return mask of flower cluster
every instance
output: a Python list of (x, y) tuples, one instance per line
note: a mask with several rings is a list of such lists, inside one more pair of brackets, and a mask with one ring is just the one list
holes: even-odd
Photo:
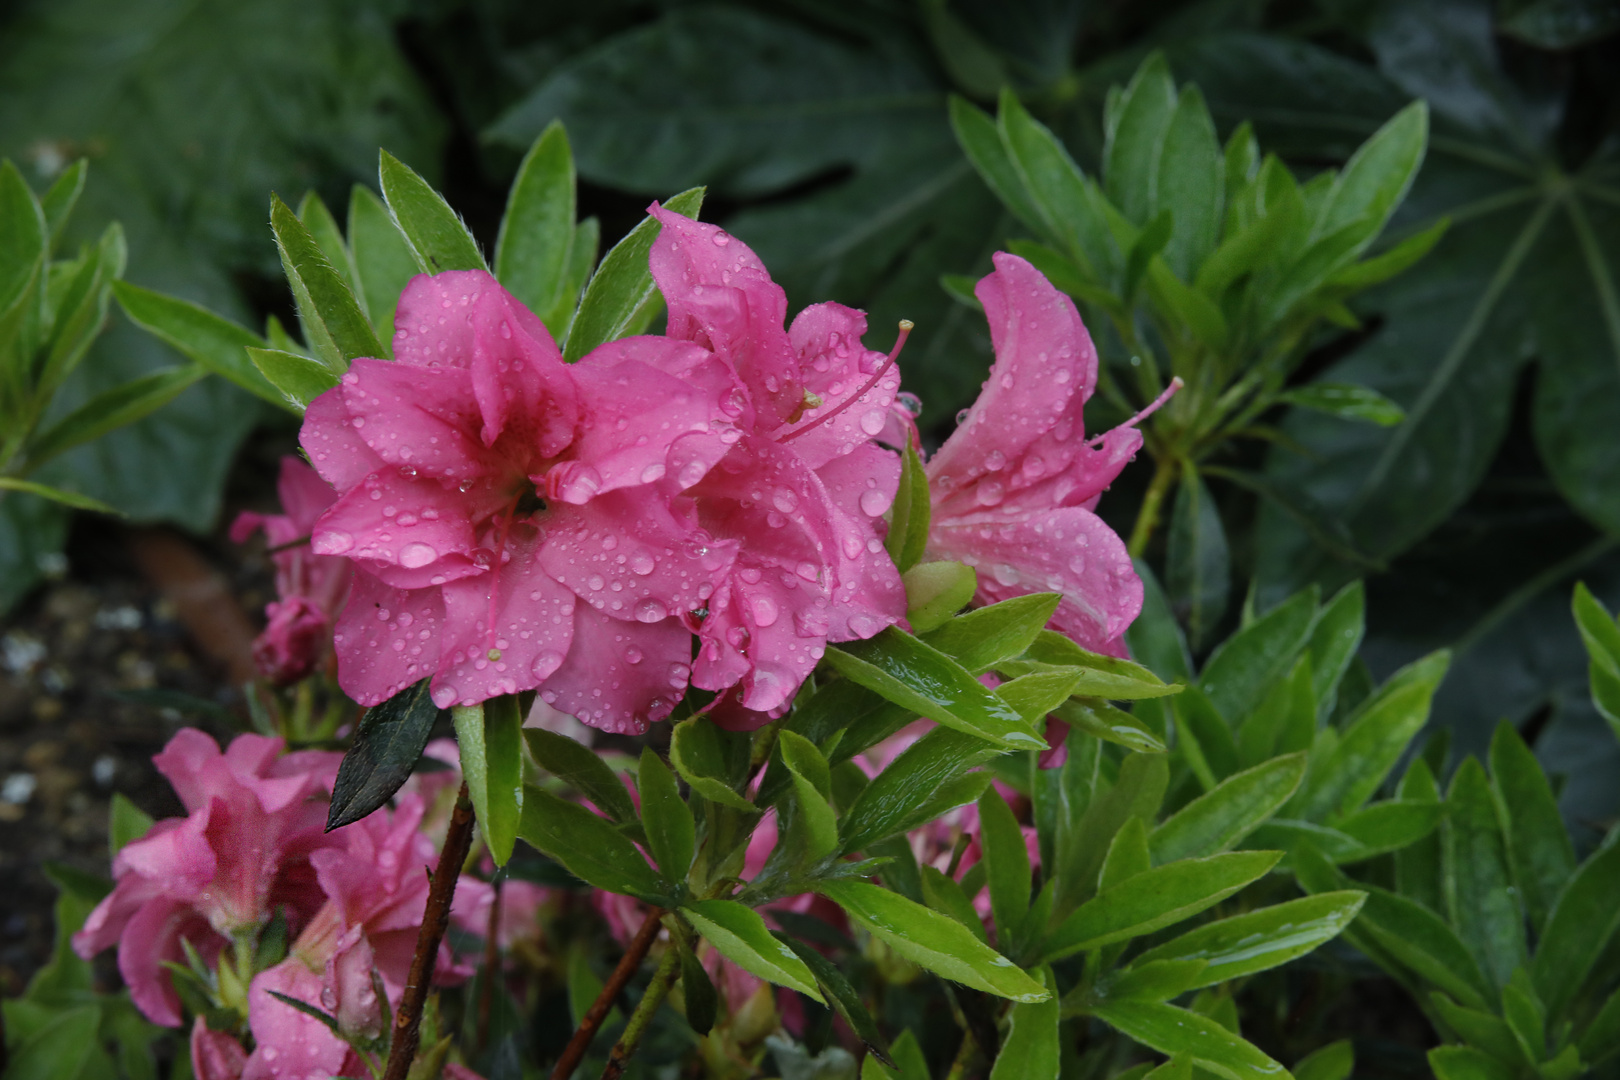
[[(147, 835), (125, 846), (114, 861), (115, 886), (73, 940), (84, 958), (116, 944), (119, 967), (136, 1006), (155, 1024), (180, 1026), (181, 1000), (167, 963), (187, 967), (192, 952), (211, 973), (224, 1006), (243, 1011), (254, 1041), (251, 1055), (231, 1032), (210, 1030), (201, 1016), (194, 1021), (192, 1052), (197, 1076), (217, 1080), (365, 1074), (352, 1043), (380, 1036), (385, 1008), (401, 994), (426, 906), (429, 869), (437, 859), (433, 843), (421, 825), (435, 798), (454, 789), (442, 780), (403, 791), (394, 805), (332, 834), (322, 832), (340, 754), (315, 750), (283, 754), (280, 739), (239, 735), (223, 753), (209, 735), (185, 728), (153, 760), (174, 787), (189, 814), (156, 822)], [(474, 936), (486, 933), (493, 896), (488, 884), (464, 877), (456, 892), (451, 918)], [(508, 882), (502, 905), (502, 928), (516, 935), (542, 899), (534, 887)], [(255, 971), (253, 943), (276, 917), (284, 920), (291, 943), (285, 958)], [(441, 982), (462, 981), (472, 970), (442, 946), (434, 975)], [(291, 997), (335, 1016), (343, 1037), (273, 995)]]
[[(611, 341), (568, 365), (541, 322), (483, 271), (452, 272), (413, 279), (398, 303), (393, 361), (363, 359), (308, 408), (301, 443), (337, 497), (311, 526), (316, 561), (339, 556), (354, 568), (351, 595), (334, 626), (340, 683), (359, 703), (375, 705), (425, 677), (441, 708), (535, 688), (546, 705), (610, 732), (636, 733), (670, 714), (690, 686), (715, 693), (708, 714), (720, 726), (749, 730), (783, 713), (830, 643), (866, 638), (905, 619), (904, 587), (882, 541), (902, 465), (896, 449), (916, 433), (895, 361), (902, 339), (888, 356), (864, 346), (865, 316), (833, 302), (810, 306), (785, 326), (786, 298), (752, 250), (720, 229), (652, 206), (661, 228), (649, 265), (669, 309), (666, 334)], [(1091, 512), (1099, 495), (1142, 443), (1130, 424), (1087, 442), (1081, 412), (1097, 380), (1097, 355), (1073, 305), (1024, 260), (1002, 253), (979, 286), (998, 358), (979, 400), (927, 466), (934, 512), (929, 555), (978, 567), (981, 603), (1047, 588), (1064, 594), (1053, 625), (1089, 648), (1122, 653), (1121, 635), (1141, 606), (1141, 585), (1117, 536)]]

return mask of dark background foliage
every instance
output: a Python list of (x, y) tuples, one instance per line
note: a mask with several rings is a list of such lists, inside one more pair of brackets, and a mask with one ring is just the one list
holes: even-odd
[[(712, 191), (704, 212), (755, 246), (797, 306), (829, 297), (867, 309), (880, 347), (903, 316), (919, 325), (902, 363), (935, 439), (974, 393), (990, 357), (982, 321), (939, 287), (940, 274), (980, 274), (1017, 228), (959, 150), (946, 117), (951, 92), (988, 105), (1006, 84), (1095, 171), (1105, 96), (1152, 48), (1164, 49), (1178, 80), (1199, 83), (1224, 135), (1243, 118), (1302, 175), (1335, 164), (1413, 96), (1428, 99), (1433, 117), (1429, 159), (1387, 238), (1393, 242), (1447, 215), (1452, 231), (1418, 267), (1356, 302), (1363, 329), (1324, 339), (1298, 378), (1334, 377), (1372, 385), (1408, 410), (1404, 424), (1384, 429), (1299, 411), (1274, 419), (1297, 448), (1243, 448), (1229, 464), (1263, 469), (1310, 495), (1382, 569), (1370, 575), (1368, 659), (1379, 675), (1440, 644), (1459, 652), (1435, 711), (1463, 749), (1479, 749), (1502, 716), (1521, 726), (1552, 771), (1565, 775), (1564, 809), (1579, 822), (1611, 817), (1619, 750), (1586, 701), (1585, 660), (1568, 613), (1569, 584), (1582, 577), (1612, 606), (1620, 593), (1620, 304), (1613, 275), (1620, 256), (1620, 15), (1596, 0), (1106, 2), (1102, 0), (843, 0), (710, 4), (605, 0), (587, 5), (486, 0), (352, 0), (312, 5), (280, 0), (34, 0), (0, 8), (0, 149), (39, 183), (80, 154), (93, 165), (75, 244), (117, 217), (130, 233), (130, 280), (191, 298), (253, 324), (290, 311), (266, 225), (267, 191), (292, 200), (309, 187), (341, 206), (350, 183), (371, 182), (380, 145), (435, 181), (490, 245), (511, 175), (528, 142), (554, 117), (567, 122), (582, 177), (581, 213), (598, 215), (610, 241), (631, 227), (650, 200), (702, 182)], [(210, 528), (231, 457), (252, 431), (285, 441), (289, 424), (219, 380), (207, 380), (155, 416), (58, 462), (44, 478), (111, 501), (136, 519)], [(1226, 629), (1235, 624), (1248, 582), (1260, 607), (1311, 581), (1331, 589), (1362, 570), (1333, 559), (1289, 520), (1243, 493), (1219, 493), (1235, 562)], [(27, 498), (0, 503), (0, 604), (12, 604), (66, 539), (66, 516)], [(58, 407), (65, 410), (105, 383), (172, 362), (162, 346), (118, 318)], [(1125, 531), (1146, 481), (1142, 463), (1127, 471), (1100, 510)]]

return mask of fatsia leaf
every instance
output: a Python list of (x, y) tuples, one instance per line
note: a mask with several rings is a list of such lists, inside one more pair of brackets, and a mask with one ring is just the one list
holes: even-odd
[(340, 764), (327, 817), (327, 831), (358, 821), (385, 804), (407, 779), (422, 754), (434, 726), (443, 712), (430, 700), (429, 681), (424, 679), (365, 712), (356, 730), (354, 741)]

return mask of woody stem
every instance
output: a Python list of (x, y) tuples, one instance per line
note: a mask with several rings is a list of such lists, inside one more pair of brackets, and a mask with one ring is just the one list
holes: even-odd
[(600, 1080), (619, 1080), (648, 1028), (654, 1015), (676, 980), (679, 972), (680, 951), (671, 943), (661, 960), (648, 987), (629, 1020), (625, 1030), (611, 1052)]
[(567, 1080), (584, 1056), (615, 1001), (646, 956), (657, 936), (663, 909), (653, 906), (598, 996), (589, 1008), (551, 1073), (551, 1080)]
[(419, 1046), (421, 1020), (438, 951), (446, 931), (457, 881), (471, 844), (475, 816), (464, 781), (461, 786), (438, 862), (432, 876), (426, 907), (407, 981), (399, 1003), (384, 1080), (405, 1080)]

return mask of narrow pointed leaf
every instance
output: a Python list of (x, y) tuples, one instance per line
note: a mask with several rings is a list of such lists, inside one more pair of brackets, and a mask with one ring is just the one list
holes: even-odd
[(314, 237), (287, 205), (273, 194), (271, 205), (271, 224), (286, 275), (293, 290), (305, 336), (315, 353), (335, 372), (342, 374), (351, 360), (362, 357), (379, 358), (389, 356), (343, 278), (324, 253)]
[(734, 901), (724, 900), (689, 901), (680, 912), (727, 959), (762, 979), (795, 990), (820, 1003), (827, 1004), (817, 987), (814, 975), (793, 950), (774, 937), (762, 919), (754, 910)]
[(35, 438), (27, 447), (28, 468), (32, 469), (68, 450), (135, 422), (158, 410), (208, 373), (201, 366), (189, 365), (160, 370), (114, 387), (97, 395)]
[(88, 496), (64, 490), (36, 482), (10, 477), (0, 477), (0, 490), (12, 490), (31, 494), (72, 508), (118, 516), (123, 516), (121, 511)]
[(1555, 1022), (1571, 1004), (1579, 987), (1620, 927), (1620, 905), (1614, 902), (1620, 894), (1620, 831), (1611, 831), (1600, 848), (1583, 863), (1562, 889), (1547, 920), (1531, 970), (1535, 986)]
[(1137, 1042), (1169, 1055), (1187, 1055), (1198, 1066), (1228, 1080), (1275, 1080), (1289, 1075), (1284, 1068), (1251, 1044), (1213, 1020), (1190, 1011), (1161, 1003), (1121, 1001), (1102, 1004), (1092, 1010), (1093, 1014)]
[(266, 343), (260, 336), (192, 302), (116, 280), (111, 287), (121, 306), (132, 321), (179, 351), (187, 358), (211, 372), (222, 376), (262, 398), (280, 406), (284, 404), (282, 396), (255, 368), (246, 350), (251, 347), (263, 348)]
[(566, 736), (540, 728), (525, 728), (523, 734), (532, 755), (540, 768), (564, 781), (587, 798), (603, 813), (616, 822), (623, 824), (636, 821), (638, 816), (633, 802), (622, 780), (595, 752)]
[(680, 795), (674, 775), (650, 747), (644, 746), (637, 775), (641, 806), (641, 819), (648, 846), (662, 874), (672, 882), (684, 881), (691, 867), (696, 847), (696, 834), (693, 814)]
[(1167, 864), (1181, 858), (1212, 855), (1231, 849), (1273, 815), (1289, 800), (1304, 775), (1307, 755), (1299, 753), (1279, 757), (1232, 776), (1181, 809), (1153, 832), (1151, 847), (1156, 864)]
[(532, 785), (525, 785), (519, 835), (537, 849), (561, 863), (570, 873), (596, 888), (666, 905), (672, 889), (649, 865), (633, 843), (607, 821), (588, 810)]
[(858, 993), (840, 971), (815, 948), (774, 930), (772, 935), (781, 943), (791, 949), (814, 975), (827, 1000), (874, 1055), (888, 1067), (895, 1068), (896, 1064), (890, 1055), (888, 1046)]
[(353, 743), (340, 764), (327, 817), (327, 831), (358, 821), (384, 805), (407, 779), (422, 754), (436, 721), (444, 713), (429, 698), (429, 681), (424, 679), (365, 712), (356, 731)]
[(316, 397), (339, 384), (339, 377), (329, 368), (317, 361), (304, 356), (275, 349), (249, 347), (244, 351), (252, 364), (274, 390), (277, 404), (301, 415)]
[[(1013, 1004), (1009, 1011), (1010, 1026), (997, 1054), (990, 1073), (990, 1080), (1059, 1080), (1061, 1053), (1059, 1031), (1062, 1006), (1054, 993), (1044, 1001)], [(1055, 982), (1049, 970), (1043, 973), (1049, 989), (1055, 990)]]
[(495, 274), (503, 286), (540, 317), (555, 336), (561, 328), (556, 325), (564, 299), (572, 315), (572, 296), (566, 296), (575, 228), (575, 169), (568, 138), (560, 121), (553, 121), (538, 137), (525, 156), (512, 183), (495, 248)]
[(916, 449), (908, 443), (902, 454), (902, 475), (892, 507), (891, 525), (885, 541), (886, 549), (900, 572), (904, 574), (920, 561), (927, 544), (931, 515), (931, 504), (926, 475)]
[[(571, 362), (581, 358), (599, 345), (640, 331), (662, 303), (648, 268), (648, 255), (661, 228), (657, 220), (649, 217), (639, 224), (605, 255), (587, 285), (564, 346), (564, 357)], [(702, 204), (705, 188), (693, 188), (671, 197), (663, 203), (665, 209), (696, 219)]]
[(488, 270), (474, 238), (456, 213), (420, 175), (385, 150), (380, 153), (379, 178), (384, 200), (414, 252), (422, 272), (433, 274), (453, 270)]
[(352, 189), (348, 213), (348, 240), (366, 311), (380, 341), (387, 347), (393, 341), (394, 319), (398, 298), (409, 281), (421, 271), (411, 246), (381, 199), (365, 185), (356, 184)]
[(1000, 934), (1005, 941), (1020, 924), (1029, 908), (1031, 884), (1030, 862), (1022, 831), (1011, 809), (993, 786), (986, 789), (978, 802), (981, 855), (986, 867), (993, 915)]
[(1366, 895), (1353, 889), (1314, 895), (1209, 923), (1140, 954), (1131, 964), (1135, 965), (1164, 960), (1203, 960), (1207, 964), (1191, 988), (1213, 985), (1277, 967), (1311, 951), (1341, 933), (1358, 915)]
[(463, 773), (481, 830), (498, 867), (509, 861), (521, 822), (524, 787), (522, 781), (522, 714), (515, 695), (501, 695), (475, 706), (453, 706), (451, 713), (455, 727)]

